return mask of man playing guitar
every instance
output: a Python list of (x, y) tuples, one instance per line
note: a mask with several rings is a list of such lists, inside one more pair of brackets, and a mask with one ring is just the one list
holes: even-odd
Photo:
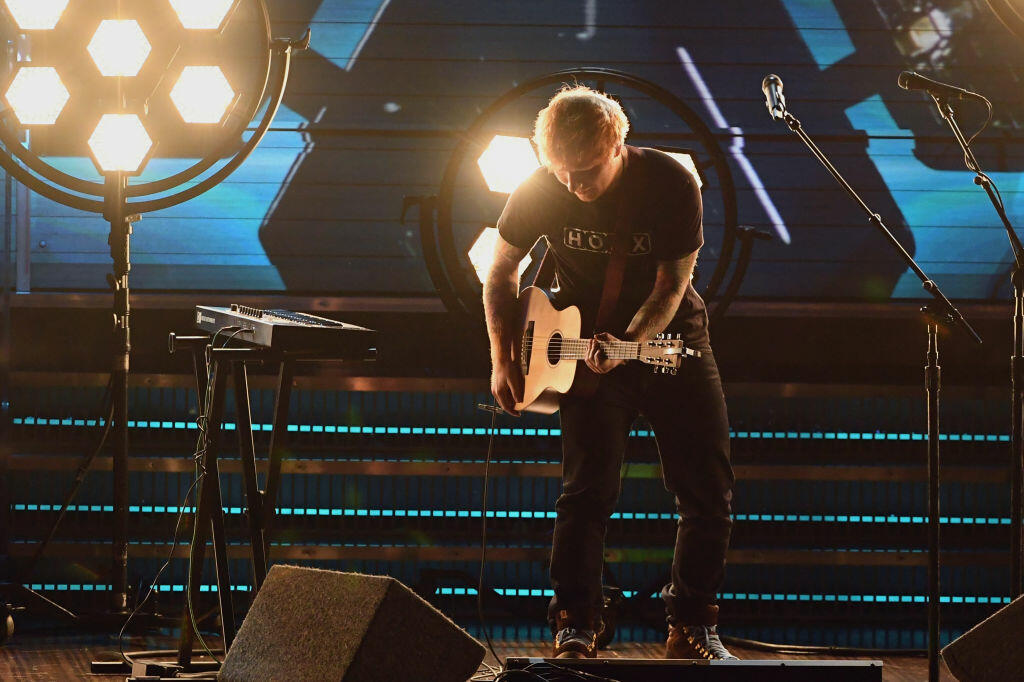
[[(646, 416), (655, 431), (665, 487), (675, 496), (679, 517), (670, 582), (662, 591), (669, 625), (666, 658), (734, 658), (718, 639), (716, 594), (722, 583), (732, 522), (730, 506), (734, 477), (729, 458), (729, 426), (721, 382), (709, 342), (705, 304), (690, 283), (697, 256), (703, 243), (701, 198), (695, 178), (671, 157), (655, 150), (624, 145), (629, 123), (619, 104), (603, 94), (579, 85), (558, 92), (536, 118), (534, 141), (544, 165), (512, 193), (497, 224), (500, 235), (483, 293), (492, 357), (491, 391), (503, 409), (517, 416), (525, 382), (513, 338), (519, 333), (518, 265), (541, 236), (555, 259), (557, 287), (553, 293), (556, 306), (578, 305), (585, 329), (596, 330), (586, 349), (585, 367), (602, 377), (594, 394), (587, 396), (563, 395), (559, 403), (563, 451), (562, 488), (557, 502), (550, 570), (554, 593), (547, 615), (555, 635), (554, 656), (596, 657), (601, 624), (603, 551), (607, 525), (619, 494), (621, 469), (629, 430), (638, 413)], [(702, 351), (700, 358), (685, 359), (676, 375), (653, 374), (643, 365), (605, 356), (601, 342), (647, 340), (662, 332), (681, 333), (688, 346)]]

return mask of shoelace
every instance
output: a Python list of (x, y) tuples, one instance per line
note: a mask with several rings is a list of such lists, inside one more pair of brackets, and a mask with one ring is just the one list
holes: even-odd
[(702, 656), (708, 659), (730, 659), (735, 658), (723, 645), (717, 633), (716, 628), (707, 626), (689, 626), (684, 629), (687, 638)]
[(575, 628), (564, 628), (558, 632), (558, 639), (559, 643), (563, 643), (566, 641), (573, 639), (588, 639), (589, 631), (579, 631)]

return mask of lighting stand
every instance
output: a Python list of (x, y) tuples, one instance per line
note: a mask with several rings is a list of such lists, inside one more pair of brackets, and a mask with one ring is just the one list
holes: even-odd
[[(23, 127), (9, 108), (0, 112), (0, 167), (15, 180), (46, 199), (83, 211), (101, 215), (111, 225), (108, 239), (114, 272), (107, 279), (113, 291), (114, 350), (111, 371), (111, 405), (106, 424), (115, 438), (113, 457), (114, 508), (112, 556), (110, 576), (114, 614), (127, 613), (127, 582), (129, 483), (128, 476), (127, 381), (130, 363), (130, 311), (129, 300), (130, 240), (132, 225), (143, 214), (170, 208), (206, 193), (230, 176), (254, 151), (268, 131), (281, 104), (286, 89), (293, 53), (309, 47), (310, 31), (297, 39), (272, 37), (269, 12), (265, 0), (243, 0), (251, 4), (261, 29), (262, 79), (241, 99), (236, 97), (233, 107), (222, 115), (218, 140), (201, 159), (179, 172), (157, 180), (128, 185), (126, 171), (111, 169), (95, 158), (105, 180), (99, 182), (70, 175), (47, 162), (21, 141)], [(64, 502), (65, 510), (87, 472), (90, 456), (76, 474), (76, 480)], [(28, 565), (29, 572), (56, 531), (56, 523)], [(68, 611), (32, 592), (28, 597), (47, 603), (73, 617)], [(0, 586), (0, 596), (8, 589), (25, 590), (18, 585)]]
[(128, 613), (127, 579), (128, 541), (127, 527), (129, 500), (128, 460), (128, 415), (127, 384), (130, 365), (130, 310), (129, 301), (130, 237), (132, 233), (132, 223), (139, 220), (140, 215), (127, 215), (126, 198), (127, 181), (124, 173), (111, 173), (105, 179), (104, 218), (111, 224), (108, 241), (113, 262), (113, 274), (107, 276), (113, 290), (114, 351), (111, 372), (112, 425), (113, 447), (114, 520), (111, 577), (113, 589), (113, 608), (115, 613)]
[(1013, 351), (1010, 361), (1010, 374), (1012, 394), (1011, 409), (1011, 502), (1011, 599), (1022, 594), (1022, 514), (1022, 489), (1024, 485), (1024, 432), (1022, 428), (1024, 420), (1024, 247), (1010, 222), (1001, 199), (998, 195), (990, 178), (981, 170), (976, 158), (956, 120), (955, 111), (948, 97), (931, 96), (941, 116), (947, 122), (963, 152), (967, 168), (975, 173), (974, 182), (985, 190), (1005, 229), (1014, 255), (1014, 268), (1011, 280), (1014, 292), (1013, 335)]
[(927, 329), (927, 345), (925, 375), (925, 387), (927, 399), (928, 437), (927, 448), (928, 486), (928, 554), (928, 636), (929, 682), (937, 682), (939, 671), (939, 618), (940, 596), (939, 571), (939, 532), (940, 528), (939, 507), (939, 416), (941, 372), (938, 362), (938, 327), (955, 326), (977, 343), (981, 344), (981, 339), (959, 312), (940, 290), (937, 284), (926, 275), (883, 222), (881, 216), (870, 209), (803, 129), (799, 120), (788, 111), (784, 111), (783, 120), (866, 214), (870, 223), (877, 228), (920, 280), (925, 291), (933, 298), (933, 302), (923, 308)]

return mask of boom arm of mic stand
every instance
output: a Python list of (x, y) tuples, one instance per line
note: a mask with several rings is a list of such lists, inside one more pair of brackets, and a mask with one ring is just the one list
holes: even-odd
[(990, 178), (982, 172), (977, 161), (956, 121), (954, 110), (947, 100), (933, 97), (940, 114), (948, 123), (964, 153), (968, 168), (975, 173), (975, 183), (984, 188), (1005, 227), (1015, 258), (1015, 266), (1012, 281), (1014, 291), (1013, 336), (1013, 353), (1010, 359), (1011, 373), (1011, 492), (1010, 497), (1011, 521), (1011, 597), (1016, 598), (1024, 591), (1024, 513), (1021, 502), (1024, 497), (1024, 250), (1019, 239), (1008, 218), (1001, 200), (994, 191)]
[(951, 302), (945, 296), (934, 281), (930, 279), (884, 223), (880, 215), (875, 212), (867, 205), (802, 128), (800, 121), (786, 110), (783, 119), (791, 130), (797, 134), (814, 155), (867, 215), (870, 222), (878, 228), (915, 274), (921, 280), (923, 288), (936, 302), (939, 314), (945, 316), (978, 344), (983, 343), (980, 337)]
[(968, 169), (975, 173), (974, 182), (985, 189), (1006, 230), (1013, 252), (1018, 271), (1024, 271), (1024, 248), (1015, 230), (1009, 220), (1002, 202), (994, 192), (991, 179), (981, 170), (976, 158), (956, 120), (955, 112), (948, 99), (931, 96), (940, 114), (950, 127), (968, 162)]

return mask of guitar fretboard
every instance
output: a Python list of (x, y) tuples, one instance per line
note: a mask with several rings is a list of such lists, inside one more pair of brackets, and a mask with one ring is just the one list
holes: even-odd
[[(589, 343), (589, 339), (555, 337), (547, 340), (546, 347), (543, 349), (549, 357), (557, 356), (558, 360), (580, 360), (586, 357)], [(609, 359), (616, 359), (631, 360), (638, 359), (641, 344), (637, 342), (618, 341), (607, 343), (600, 343), (601, 348)], [(524, 340), (524, 352), (529, 353), (534, 347), (532, 337)], [(541, 350), (539, 343), (537, 350)]]

